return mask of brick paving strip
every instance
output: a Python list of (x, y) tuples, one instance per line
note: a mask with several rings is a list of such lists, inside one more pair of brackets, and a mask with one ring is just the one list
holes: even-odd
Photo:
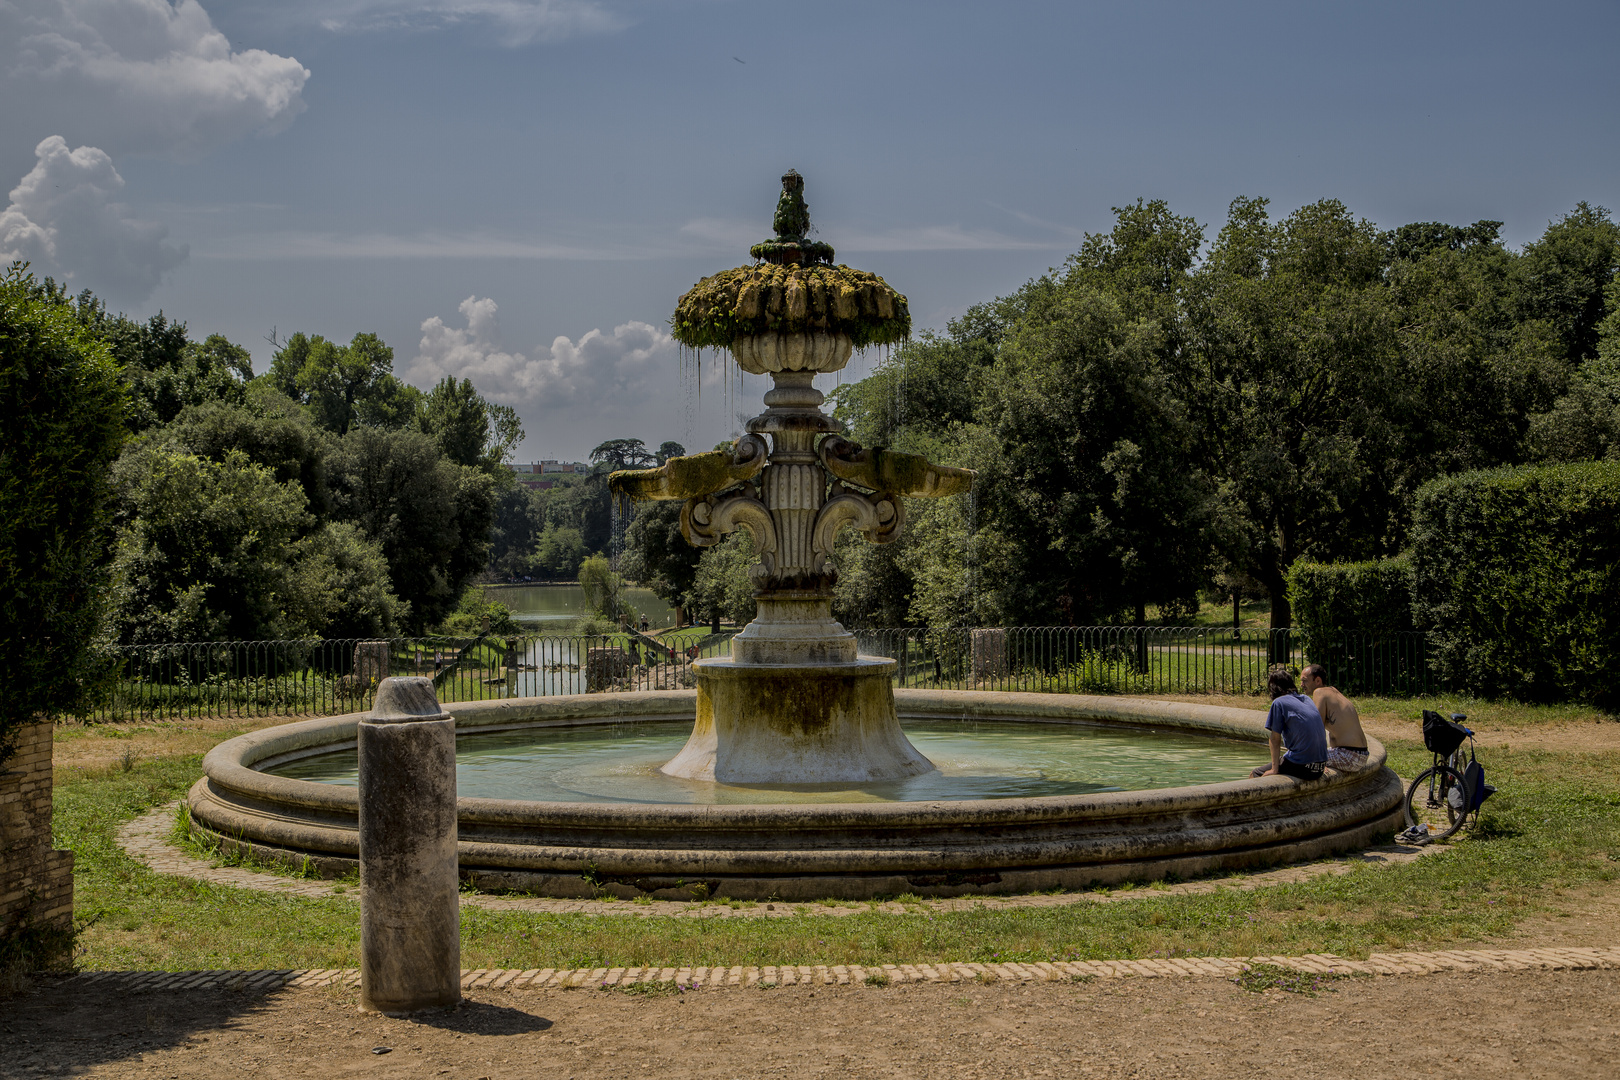
[[(1216, 892), (1222, 889), (1246, 890), (1348, 872), (1360, 866), (1383, 867), (1398, 865), (1447, 850), (1443, 844), (1417, 848), (1390, 843), (1347, 857), (1294, 865), (1278, 869), (1150, 888), (1009, 896), (973, 896), (893, 902), (774, 902), (735, 907), (723, 902), (583, 900), (463, 893), (462, 905), (495, 910), (623, 916), (721, 918), (791, 917), (803, 913), (839, 916), (874, 911), (902, 913), (920, 908), (942, 911), (1063, 906), (1079, 902), (1117, 902)], [(158, 873), (198, 880), (213, 884), (319, 899), (333, 897), (357, 902), (359, 894), (356, 884), (297, 878), (272, 872), (219, 865), (174, 846), (172, 836), (179, 802), (155, 808), (129, 822), (119, 830), (118, 841), (125, 852)]]
[[(971, 982), (1057, 982), (1088, 979), (1233, 977), (1256, 965), (1270, 965), (1309, 974), (1380, 975), (1430, 974), (1444, 971), (1583, 970), (1620, 968), (1620, 946), (1581, 948), (1449, 950), (1430, 952), (1372, 953), (1366, 961), (1355, 961), (1329, 955), (1230, 957), (985, 964), (973, 963), (861, 966), (766, 966), (556, 969), (474, 969), (462, 971), (462, 990), (616, 988), (647, 984), (694, 990), (728, 987), (761, 988), (832, 985), (862, 987), (914, 983)], [(91, 986), (115, 987), (132, 992), (242, 990), (264, 992), (286, 988), (357, 987), (359, 969), (173, 972), (101, 971), (54, 977), (57, 987)]]

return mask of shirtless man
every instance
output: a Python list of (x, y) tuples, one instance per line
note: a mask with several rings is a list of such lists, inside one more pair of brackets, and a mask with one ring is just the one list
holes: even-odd
[(1328, 747), (1327, 765), (1341, 772), (1350, 772), (1365, 768), (1369, 761), (1369, 752), (1357, 709), (1341, 692), (1326, 683), (1326, 669), (1321, 664), (1310, 664), (1301, 671), (1300, 686), (1313, 700), (1326, 728)]

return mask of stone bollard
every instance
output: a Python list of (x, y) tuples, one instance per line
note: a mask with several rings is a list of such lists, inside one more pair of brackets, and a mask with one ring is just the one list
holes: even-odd
[(459, 911), (454, 719), (440, 709), (430, 678), (393, 676), (379, 684), (372, 715), (358, 723), (359, 795), (359, 842), (361, 885), (361, 1010), (391, 1013), (454, 1006), (460, 999)]

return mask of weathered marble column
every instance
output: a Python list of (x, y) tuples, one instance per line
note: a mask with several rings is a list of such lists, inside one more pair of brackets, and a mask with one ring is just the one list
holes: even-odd
[(404, 1012), (455, 1005), (460, 999), (459, 911), (454, 720), (440, 709), (430, 678), (393, 676), (379, 684), (372, 715), (358, 724), (359, 796), (359, 849), (361, 873), (361, 1011)]

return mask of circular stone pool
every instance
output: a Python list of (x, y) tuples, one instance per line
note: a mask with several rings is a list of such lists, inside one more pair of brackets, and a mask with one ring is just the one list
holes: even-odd
[[(902, 725), (913, 745), (936, 765), (935, 772), (900, 780), (868, 784), (736, 785), (668, 776), (658, 768), (681, 751), (690, 733), (690, 723), (669, 721), (468, 734), (457, 739), (457, 791), (465, 797), (576, 803), (767, 805), (985, 799), (1057, 796), (1206, 784), (1241, 779), (1265, 756), (1252, 743), (1147, 729), (1111, 727), (1095, 724), (1049, 725), (913, 720)], [(353, 748), (297, 759), (264, 771), (272, 775), (354, 787), (357, 783), (357, 756)]]
[[(1403, 791), (1375, 742), (1367, 770), (1304, 783), (1285, 777), (1247, 778), (1248, 767), (1266, 757), (1262, 712), (1177, 703), (1067, 695), (896, 690), (896, 709), (918, 749), (941, 766), (937, 773), (888, 784), (744, 787), (675, 779), (655, 770), (682, 745), (694, 717), (695, 692), (681, 691), (521, 699), (449, 705), (458, 729), (459, 857), (462, 875), (479, 887), (520, 889), (553, 896), (791, 899), (1024, 892), (1273, 864), (1356, 850), (1395, 830)], [(355, 868), (358, 806), (353, 774), (357, 714), (288, 724), (232, 739), (211, 750), (188, 800), (194, 826), (222, 843), (337, 874)]]

